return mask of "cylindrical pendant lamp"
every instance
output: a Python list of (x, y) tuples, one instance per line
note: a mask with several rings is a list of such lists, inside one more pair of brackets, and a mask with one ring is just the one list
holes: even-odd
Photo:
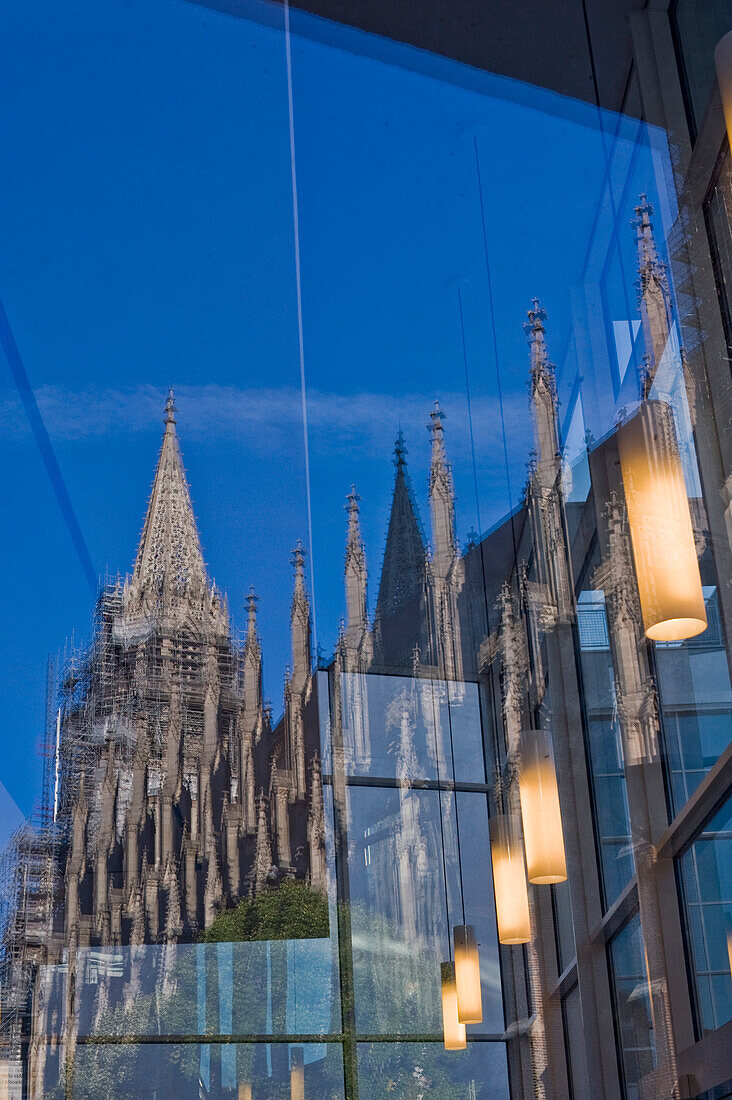
[(453, 962), (442, 962), (441, 967), (441, 985), (444, 1046), (446, 1050), (457, 1050), (466, 1048), (466, 1025), (458, 1020), (458, 1006), (455, 973), (455, 967)]
[(238, 1089), (238, 1100), (253, 1100), (252, 1085), (247, 1083), (240, 1083)]
[(548, 884), (562, 882), (567, 878), (565, 852), (556, 771), (547, 734), (539, 730), (526, 730), (521, 733), (520, 753), (519, 787), (528, 880), (536, 884)]
[(479, 954), (473, 925), (461, 925), (455, 927), (453, 931), (455, 975), (458, 1011), (458, 1020), (464, 1024), (482, 1023), (482, 1001)]
[(732, 29), (718, 42), (715, 49), (714, 58), (717, 76), (725, 119), (728, 138), (732, 147)]
[(489, 822), (490, 828), (491, 855), (499, 940), (502, 944), (515, 945), (528, 942), (531, 938), (528, 895), (523, 852), (516, 815), (503, 814), (492, 817)]
[(692, 637), (707, 629), (707, 618), (689, 506), (671, 410), (664, 402), (648, 401), (618, 430), (617, 438), (632, 546), (645, 633), (650, 639), (658, 641), (678, 641)]
[(304, 1056), (304, 1050), (300, 1047), (291, 1047), (290, 1054), (291, 1096), (291, 1100), (305, 1100)]

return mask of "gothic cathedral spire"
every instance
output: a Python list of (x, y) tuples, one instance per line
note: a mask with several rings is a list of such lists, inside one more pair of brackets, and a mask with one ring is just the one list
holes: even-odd
[(396, 471), (392, 503), (376, 608), (376, 618), (382, 620), (422, 594), (423, 587), (426, 550), (419, 519), (414, 501), (406, 463), (407, 452), (401, 431), (399, 431), (394, 452), (394, 463)]
[(295, 580), (291, 614), (292, 658), (292, 673), (291, 686), (297, 693), (303, 690), (310, 672), (311, 657), (310, 650), (310, 605), (305, 587), (304, 568), (304, 549), (301, 542), (298, 542), (293, 551), (292, 563), (295, 571)]
[(554, 371), (549, 359), (545, 338), (545, 325), (547, 316), (538, 298), (534, 298), (523, 327), (529, 340), (530, 354), (530, 380), (534, 423), (538, 481), (543, 488), (549, 489), (553, 487), (559, 471), (559, 445), (556, 406), (556, 389)]
[(639, 305), (646, 350), (650, 360), (649, 373), (646, 383), (649, 390), (666, 348), (672, 324), (671, 298), (666, 268), (659, 257), (651, 218), (655, 210), (644, 194), (640, 194), (639, 204), (635, 209), (636, 217), (633, 222), (636, 230)]
[(451, 471), (447, 461), (444, 444), (444, 429), (443, 422), (445, 414), (436, 400), (430, 415), (430, 423), (428, 429), (432, 437), (432, 447), (430, 477), (430, 505), (432, 526), (433, 550), (432, 566), (435, 576), (445, 579), (456, 558), (457, 550), (454, 526), (454, 505), (455, 497)]
[(165, 430), (132, 577), (127, 592), (126, 610), (165, 616), (208, 610), (225, 625), (225, 613), (215, 589), (209, 582), (176, 430), (174, 396), (171, 388), (166, 403), (164, 417)]
[(365, 553), (359, 519), (359, 504), (360, 498), (353, 485), (347, 499), (348, 524), (345, 563), (345, 579), (347, 612), (346, 625), (346, 643), (351, 648), (356, 648), (362, 640), (367, 630), (367, 575)]

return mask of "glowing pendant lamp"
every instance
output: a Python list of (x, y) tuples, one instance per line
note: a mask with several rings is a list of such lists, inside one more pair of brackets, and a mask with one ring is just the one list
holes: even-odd
[(466, 1049), (466, 1026), (458, 1020), (458, 1005), (454, 962), (442, 962), (441, 967), (441, 983), (443, 1028), (444, 1046), (446, 1050), (453, 1050)]
[(707, 619), (690, 513), (671, 409), (664, 403), (653, 401), (644, 404), (636, 415), (618, 430), (617, 439), (645, 634), (655, 641), (678, 641), (692, 637), (707, 629)]
[(732, 146), (732, 30), (720, 40), (715, 49), (714, 58), (727, 130), (728, 138)]
[(252, 1088), (251, 1084), (247, 1084), (241, 1083), (238, 1088), (238, 1100), (252, 1100)]
[(564, 843), (556, 773), (548, 738), (541, 730), (527, 730), (521, 734), (520, 755), (519, 788), (528, 879), (534, 884), (549, 884), (565, 881), (567, 876)]
[(508, 945), (527, 943), (531, 938), (528, 895), (522, 846), (520, 839), (516, 815), (500, 814), (489, 819), (490, 831), (491, 853), (499, 942)]
[(455, 927), (453, 931), (455, 979), (459, 1022), (464, 1024), (482, 1023), (482, 1002), (479, 955), (473, 925), (461, 925)]
[(304, 1057), (304, 1052), (302, 1048), (292, 1047), (290, 1053), (291, 1079), (291, 1100), (305, 1100)]

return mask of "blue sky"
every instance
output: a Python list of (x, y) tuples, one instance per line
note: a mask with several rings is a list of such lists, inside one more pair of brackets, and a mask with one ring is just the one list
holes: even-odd
[[(277, 712), (289, 649), (290, 551), (297, 538), (308, 539), (299, 360), (285, 51), (278, 16), (237, 19), (179, 0), (30, 0), (22, 6), (2, 0), (4, 35), (0, 45), (0, 295), (97, 571), (126, 572), (132, 565), (158, 449), (165, 388), (176, 386), (179, 430), (207, 560), (241, 627), (243, 596), (253, 583), (259, 594), (267, 691)], [(605, 314), (586, 313), (602, 338), (635, 309), (631, 208), (643, 188), (657, 201), (659, 235), (673, 214), (661, 187), (667, 168), (661, 136), (555, 95), (449, 64), (299, 15), (293, 21), (293, 92), (299, 199), (316, 609), (319, 641), (328, 652), (341, 614), (346, 492), (354, 481), (359, 490), (374, 604), (393, 476), (391, 450), (399, 426), (405, 432), (416, 495), (427, 525), (428, 414), (435, 397), (442, 401), (456, 485), (458, 536), (493, 522), (517, 499), (532, 444), (526, 384), (527, 352), (521, 325), (533, 294), (542, 297), (566, 412), (578, 374), (594, 376), (583, 398), (585, 423), (600, 434), (619, 400), (611, 340), (606, 363), (586, 362), (574, 336), (579, 307), (602, 284)], [(45, 660), (71, 638), (89, 638), (92, 598), (5, 362), (0, 363), (2, 569), (7, 591), (2, 603), (0, 693), (4, 723), (3, 783), (24, 811), (30, 810), (39, 782), (36, 746), (43, 727)], [(473, 142), (478, 141), (510, 464), (505, 468)], [(462, 287), (479, 502), (474, 487), (456, 283)], [(611, 146), (614, 207), (601, 191)]]

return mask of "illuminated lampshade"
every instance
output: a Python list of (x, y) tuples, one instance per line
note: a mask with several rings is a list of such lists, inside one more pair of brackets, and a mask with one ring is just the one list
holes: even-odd
[(557, 883), (566, 880), (566, 862), (556, 772), (548, 739), (544, 731), (528, 730), (521, 734), (519, 785), (524, 841), (529, 882), (537, 884)]
[(727, 935), (727, 943), (728, 957), (731, 976), (732, 974), (732, 930), (728, 930)]
[(458, 1006), (454, 962), (442, 962), (441, 969), (442, 1009), (444, 1046), (446, 1050), (457, 1050), (466, 1048), (466, 1025), (458, 1020)]
[(292, 1047), (290, 1054), (291, 1078), (291, 1100), (305, 1100), (304, 1057), (304, 1053), (302, 1048)]
[(482, 1021), (482, 1004), (479, 953), (473, 925), (455, 926), (453, 931), (454, 943), (454, 960), (458, 1015), (459, 1022), (463, 1024), (478, 1023)]
[(653, 641), (678, 641), (697, 635), (707, 628), (707, 619), (690, 513), (671, 409), (664, 403), (653, 401), (645, 403), (636, 415), (618, 430), (617, 438), (637, 580), (645, 633)]
[(490, 818), (491, 855), (499, 940), (502, 944), (513, 945), (525, 943), (531, 939), (528, 896), (522, 845), (520, 840), (517, 817), (505, 814)]
[(717, 44), (714, 55), (715, 64), (725, 118), (728, 137), (732, 145), (732, 31), (729, 31)]
[(253, 1097), (251, 1084), (247, 1084), (241, 1083), (238, 1088), (238, 1100), (252, 1100)]

